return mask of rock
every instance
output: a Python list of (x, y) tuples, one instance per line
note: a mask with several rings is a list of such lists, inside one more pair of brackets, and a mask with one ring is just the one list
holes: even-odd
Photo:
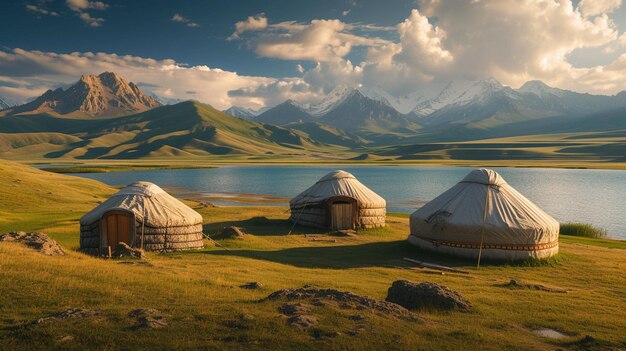
[(56, 339), (57, 343), (62, 343), (69, 342), (75, 340), (75, 337), (70, 335), (65, 335), (67, 336), (63, 336)]
[(150, 328), (151, 329), (161, 328), (167, 326), (169, 322), (169, 315), (155, 309), (149, 308), (147, 309), (139, 309), (131, 311), (128, 315), (130, 317), (136, 318), (138, 323), (132, 329)]
[(240, 316), (240, 319), (243, 321), (251, 321), (255, 319), (254, 315), (250, 314), (244, 314)]
[(306, 329), (318, 323), (318, 321), (317, 317), (308, 315), (294, 315), (288, 319), (288, 323), (289, 325), (297, 327), (301, 329)]
[(511, 288), (512, 289), (523, 289), (543, 291), (559, 293), (567, 293), (567, 290), (547, 287), (539, 284), (531, 284), (518, 282), (517, 280), (512, 279), (510, 282), (502, 284), (496, 284), (495, 286)]
[(264, 286), (261, 283), (257, 282), (249, 282), (249, 283), (238, 286), (243, 289), (260, 289)]
[(31, 327), (35, 325), (54, 320), (60, 320), (91, 317), (99, 314), (97, 311), (90, 310), (79, 308), (70, 308), (70, 309), (60, 312), (48, 315), (29, 322), (23, 323), (13, 327), (8, 328), (16, 330)]
[(113, 252), (113, 257), (117, 258), (130, 257), (142, 259), (145, 259), (145, 255), (143, 249), (134, 248), (130, 247), (127, 243), (119, 242), (116, 246)]
[(216, 238), (221, 239), (238, 238), (242, 238), (246, 235), (242, 228), (233, 226), (229, 226), (231, 227), (227, 227), (223, 228), (219, 235), (216, 236)]
[(311, 311), (311, 306), (305, 304), (299, 303), (294, 303), (292, 304), (285, 304), (279, 308), (279, 312), (283, 314), (291, 316), (292, 315), (303, 314), (307, 313)]
[(283, 289), (274, 292), (261, 301), (268, 300), (272, 301), (281, 299), (294, 300), (300, 300), (307, 299), (313, 301), (318, 301), (322, 299), (333, 303), (337, 305), (342, 305), (348, 308), (352, 307), (358, 310), (373, 310), (399, 318), (409, 319), (413, 320), (418, 319), (412, 313), (403, 307), (397, 304), (385, 301), (376, 300), (371, 298), (357, 295), (350, 292), (345, 292), (332, 289), (321, 289), (308, 287), (310, 288), (288, 289)]
[(0, 235), (0, 241), (14, 242), (18, 242), (36, 250), (43, 254), (51, 256), (61, 256), (66, 254), (62, 247), (53, 239), (49, 238), (47, 234), (40, 232), (12, 232)]
[(444, 286), (434, 283), (427, 282), (419, 283), (414, 283), (404, 280), (399, 280), (394, 282), (388, 290), (386, 301), (392, 302), (411, 310), (427, 309), (444, 310), (450, 310), (457, 309), (463, 311), (469, 311), (472, 307), (470, 303), (464, 300), (460, 294)]
[(343, 334), (337, 331), (330, 331), (324, 330), (317, 328), (315, 328), (311, 333), (313, 337), (317, 340), (319, 340), (329, 338), (334, 338), (339, 336)]

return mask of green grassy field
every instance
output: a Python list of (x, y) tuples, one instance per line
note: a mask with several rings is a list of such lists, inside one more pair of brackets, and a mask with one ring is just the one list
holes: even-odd
[[(282, 207), (227, 207), (205, 208), (191, 201), (187, 202), (204, 216), (204, 232), (212, 235), (228, 224), (242, 226), (248, 234), (243, 239), (219, 240), (224, 249), (207, 242), (204, 250), (164, 254), (148, 253), (148, 265), (121, 264), (119, 260), (98, 259), (78, 253), (78, 218), (116, 190), (98, 182), (35, 170), (22, 165), (0, 161), (0, 233), (12, 230), (42, 230), (60, 242), (69, 252), (67, 256), (47, 257), (18, 244), (0, 243), (0, 350), (71, 349), (181, 349), (294, 349), (303, 350), (336, 349), (373, 349), (448, 350), (452, 349), (521, 350), (587, 349), (614, 350), (626, 348), (624, 311), (626, 276), (626, 243), (621, 241), (561, 236), (561, 254), (556, 259), (532, 265), (506, 265), (486, 264), (476, 271), (474, 263), (426, 253), (407, 244), (408, 218), (404, 215), (389, 213), (387, 228), (363, 231), (356, 237), (327, 236), (334, 241), (314, 241), (302, 234), (329, 234), (297, 226), (289, 236), (288, 212)], [(458, 291), (475, 306), (473, 312), (417, 312), (425, 321), (409, 321), (371, 311), (334, 307), (315, 307), (311, 313), (319, 318), (319, 324), (306, 332), (290, 326), (277, 310), (283, 302), (258, 302), (274, 290), (308, 285), (345, 290), (383, 300), (389, 286), (396, 279), (438, 282)], [(126, 315), (136, 308), (155, 308), (172, 315), (169, 326), (161, 329), (132, 330), (135, 320)], [(41, 323), (30, 328), (10, 329), (15, 325), (72, 307), (78, 307), (100, 311), (98, 316)], [(471, 271), (468, 276), (455, 274), (435, 275), (422, 270), (400, 269), (403, 256), (448, 265)], [(542, 291), (513, 289), (497, 286), (512, 279), (567, 290), (566, 294)], [(572, 336), (557, 341), (538, 336), (531, 331), (539, 327), (552, 328)], [(264, 285), (260, 290), (244, 290), (238, 286), (256, 280)], [(336, 336), (317, 339), (312, 335), (334, 332)], [(352, 318), (356, 313), (365, 318), (361, 322)], [(587, 335), (594, 337), (592, 342), (581, 341)]]

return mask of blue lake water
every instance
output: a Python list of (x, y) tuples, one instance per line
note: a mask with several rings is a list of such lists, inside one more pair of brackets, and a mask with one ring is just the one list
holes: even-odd
[[(79, 176), (98, 180), (111, 185), (124, 185), (141, 180), (153, 182), (180, 196), (198, 194), (208, 199), (218, 197), (223, 200), (211, 202), (237, 204), (223, 201), (224, 198), (237, 198), (242, 193), (268, 196), (274, 204), (285, 205), (290, 197), (294, 196), (307, 188), (328, 172), (339, 168), (352, 173), (364, 184), (388, 200), (388, 211), (410, 213), (458, 182), (474, 168), (456, 167), (369, 166), (225, 166), (220, 168), (177, 170), (149, 170), (101, 173), (74, 174)], [(520, 168), (496, 168), (507, 182), (559, 221), (567, 221), (590, 223), (606, 229), (613, 238), (626, 239), (626, 171), (609, 170)], [(255, 196), (247, 195), (249, 201), (255, 202)], [(258, 202), (268, 203), (268, 198)]]

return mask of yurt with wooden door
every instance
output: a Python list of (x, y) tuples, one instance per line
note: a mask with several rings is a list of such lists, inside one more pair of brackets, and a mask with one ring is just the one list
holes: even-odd
[(424, 249), (465, 257), (487, 259), (512, 261), (533, 258), (546, 258), (558, 254), (559, 223), (507, 183), (500, 174), (490, 169), (476, 169), (470, 173), (460, 182), (413, 213), (410, 217), (410, 231), (409, 242)]
[(329, 173), (323, 177), (312, 186), (294, 198), (290, 202), (291, 215), (289, 220), (300, 225), (338, 230), (381, 227), (385, 225), (386, 213), (386, 201), (380, 196), (357, 180), (353, 175), (344, 171), (338, 170)]
[(108, 253), (109, 247), (112, 251), (119, 242), (123, 242), (132, 247), (144, 249), (148, 251), (170, 251), (203, 248), (202, 219), (201, 215), (175, 198), (153, 183), (145, 182), (135, 182), (121, 190), (83, 216), (80, 220), (80, 249), (84, 252), (96, 255)]

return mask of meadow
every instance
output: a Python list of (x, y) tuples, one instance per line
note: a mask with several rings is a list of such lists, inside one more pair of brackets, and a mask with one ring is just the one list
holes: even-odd
[[(406, 215), (389, 213), (386, 228), (361, 231), (355, 236), (338, 236), (318, 230), (296, 227), (289, 236), (288, 209), (280, 207), (205, 207), (194, 201), (186, 202), (204, 216), (204, 233), (214, 235), (226, 226), (235, 225), (245, 229), (245, 238), (219, 240), (217, 246), (207, 239), (204, 250), (169, 253), (148, 253), (146, 262), (89, 257), (78, 252), (78, 218), (117, 190), (99, 182), (37, 170), (17, 163), (0, 161), (0, 233), (16, 230), (46, 232), (67, 250), (67, 256), (49, 257), (18, 244), (0, 243), (0, 350), (75, 349), (274, 349), (278, 350), (349, 349), (399, 349), (448, 350), (452, 349), (521, 350), (587, 349), (614, 350), (626, 348), (624, 311), (626, 278), (626, 242), (561, 235), (559, 255), (554, 259), (516, 264), (483, 263), (477, 270), (474, 262), (454, 259), (421, 251), (407, 244), (408, 220)], [(471, 312), (414, 312), (421, 320), (407, 320), (369, 310), (357, 310), (329, 305), (313, 307), (312, 313), (320, 319), (313, 329), (303, 330), (290, 326), (278, 310), (282, 301), (260, 301), (275, 290), (310, 286), (339, 289), (383, 300), (391, 283), (399, 279), (436, 282), (456, 290), (475, 306)], [(138, 308), (154, 308), (171, 315), (169, 325), (160, 329), (132, 329), (136, 321), (127, 314)], [(41, 323), (27, 328), (13, 327), (73, 307), (99, 311), (97, 316)], [(427, 270), (401, 268), (403, 256), (470, 271), (469, 275), (452, 274), (439, 275)], [(566, 293), (504, 287), (512, 279), (527, 284), (540, 284)], [(542, 337), (532, 331), (538, 328), (552, 328), (568, 336), (559, 340)], [(239, 286), (254, 281), (261, 283), (261, 289), (249, 290)]]

